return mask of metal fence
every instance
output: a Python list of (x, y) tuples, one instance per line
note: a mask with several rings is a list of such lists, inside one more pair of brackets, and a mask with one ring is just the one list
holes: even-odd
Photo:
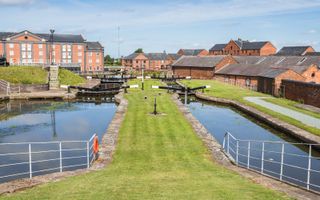
[(253, 170), (267, 176), (270, 176), (281, 181), (298, 186), (311, 191), (320, 192), (320, 155), (318, 151), (320, 144), (292, 143), (277, 141), (242, 140), (236, 138), (231, 134), (227, 132), (224, 137), (223, 142), (223, 149), (230, 160), (238, 166)]
[(17, 179), (25, 178), (29, 177), (31, 179), (35, 176), (47, 174), (56, 172), (60, 172), (84, 168), (89, 168), (95, 159), (93, 148), (93, 141), (96, 135), (95, 133), (89, 140), (85, 141), (80, 140), (78, 141), (63, 141), (43, 142), (21, 143), (0, 143), (0, 182), (5, 182)]
[(10, 93), (10, 83), (6, 81), (2, 80), (0, 80), (0, 93), (2, 91), (3, 92), (8, 96)]

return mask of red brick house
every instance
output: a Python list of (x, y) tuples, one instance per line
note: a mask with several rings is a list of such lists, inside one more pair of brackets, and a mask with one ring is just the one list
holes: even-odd
[(180, 49), (177, 53), (178, 55), (185, 56), (206, 56), (210, 53), (205, 49)]
[(232, 63), (236, 63), (236, 61), (230, 56), (208, 56), (204, 57), (194, 56), (183, 56), (172, 65), (172, 69), (174, 76), (186, 77), (190, 77), (194, 79), (213, 79), (215, 74), (215, 71), (218, 70), (224, 66), (225, 66)]
[(230, 42), (226, 44), (217, 44), (212, 47), (209, 51), (209, 55), (236, 55), (240, 56), (244, 55), (249, 56), (261, 56), (272, 55), (276, 53), (276, 48), (271, 42), (267, 41), (252, 42), (245, 40), (237, 39), (239, 40), (230, 40)]
[[(87, 42), (82, 35), (62, 34), (53, 34), (53, 43), (51, 44), (50, 34), (33, 33), (26, 30), (18, 33), (12, 32), (0, 32), (0, 56), (5, 56), (11, 65), (34, 65), (45, 66), (50, 65), (53, 61), (53, 63), (69, 69), (78, 69), (78, 71), (103, 71), (104, 49), (99, 42)], [(52, 53), (52, 59), (51, 56), (51, 51)]]
[(143, 66), (145, 70), (150, 71), (155, 71), (166, 70), (170, 69), (171, 64), (176, 60), (174, 59), (178, 59), (179, 56), (172, 54), (168, 54), (164, 52), (162, 53), (134, 53), (122, 58), (121, 61), (122, 65), (125, 66), (126, 70), (140, 70)]

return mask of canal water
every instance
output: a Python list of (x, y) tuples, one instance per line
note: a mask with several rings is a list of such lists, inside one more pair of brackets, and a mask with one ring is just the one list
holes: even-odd
[[(114, 115), (116, 108), (116, 104), (112, 101), (115, 100), (111, 97), (109, 98), (100, 99), (99, 103), (93, 103), (95, 99), (84, 98), (77, 102), (36, 101), (12, 101), (0, 104), (0, 178), (0, 182), (4, 182), (18, 178), (29, 177), (28, 173), (30, 169), (29, 161), (30, 159), (28, 154), (19, 154), (19, 152), (28, 152), (29, 148), (27, 144), (14, 145), (9, 143), (14, 143), (35, 142), (32, 145), (32, 152), (40, 152), (38, 153), (32, 153), (32, 166), (33, 176), (44, 174), (50, 172), (56, 172), (60, 170), (59, 151), (57, 151), (59, 144), (50, 142), (61, 141), (88, 141), (93, 134), (97, 134), (100, 140), (105, 132)], [(62, 146), (63, 151), (61, 156), (65, 158), (61, 164), (64, 171), (77, 169), (86, 167), (86, 143), (75, 142), (73, 143), (63, 143)], [(37, 142), (49, 142), (49, 143), (40, 144)], [(22, 163), (18, 165), (9, 165), (15, 163)], [(48, 171), (45, 169), (53, 169)]]
[[(303, 187), (307, 187), (308, 169), (308, 161), (309, 149), (307, 145), (289, 144), (292, 143), (302, 143), (296, 139), (278, 131), (236, 110), (229, 107), (219, 105), (205, 102), (195, 99), (191, 99), (188, 105), (191, 112), (207, 129), (222, 146), (224, 137), (226, 132), (230, 132), (235, 138), (242, 140), (251, 140), (250, 144), (250, 148), (248, 148), (248, 141), (239, 142), (238, 155), (238, 162), (241, 166), (260, 171), (263, 165), (264, 173), (274, 177), (280, 179), (281, 169), (281, 162), (282, 142), (286, 142), (283, 146), (285, 153), (283, 157), (283, 174), (282, 179), (289, 182), (299, 185)], [(310, 189), (320, 191), (320, 172), (319, 174), (320, 167), (319, 152), (313, 149), (312, 153), (310, 179)], [(236, 145), (235, 141), (230, 140), (230, 153), (234, 159), (236, 156)], [(265, 143), (264, 150), (264, 155), (262, 155), (262, 141), (277, 141), (280, 143)], [(262, 165), (262, 156), (264, 156), (264, 161)]]

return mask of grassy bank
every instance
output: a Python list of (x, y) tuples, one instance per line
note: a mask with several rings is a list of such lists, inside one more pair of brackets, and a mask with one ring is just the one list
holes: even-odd
[[(30, 67), (32, 66), (18, 67), (11, 66), (9, 67), (0, 67), (0, 79), (2, 79), (11, 83), (18, 84), (44, 84), (48, 83), (48, 71), (45, 70), (40, 67)], [(60, 84), (69, 85), (78, 85), (85, 82), (85, 79), (75, 74), (68, 70), (59, 68), (59, 78)]]
[[(210, 159), (210, 154), (196, 135), (189, 124), (172, 101), (170, 96), (164, 91), (150, 89), (152, 84), (158, 84), (160, 82), (146, 81), (144, 93), (138, 89), (130, 89), (126, 97), (129, 102), (128, 111), (120, 131), (119, 140), (113, 162), (106, 168), (100, 171), (66, 179), (62, 181), (44, 185), (21, 192), (8, 197), (2, 196), (2, 199), (117, 199), (287, 199), (283, 195), (265, 188), (246, 179), (235, 173), (225, 169)], [(163, 115), (155, 116), (149, 115), (153, 110), (154, 96), (157, 96), (158, 110)]]
[(47, 79), (48, 75), (47, 71), (46, 71), (39, 67), (31, 67), (27, 66), (23, 67), (17, 67), (11, 66), (9, 67), (0, 67), (0, 79), (2, 79), (11, 83), (18, 84), (43, 84), (47, 83)]
[[(290, 124), (294, 125), (311, 133), (318, 135), (320, 135), (320, 130), (316, 128), (308, 126), (304, 124), (299, 121), (266, 108), (250, 102), (243, 99), (245, 97), (251, 96), (266, 97), (270, 97), (272, 96), (261, 93), (256, 92), (238, 87), (228, 84), (213, 80), (183, 80), (181, 83), (186, 84), (190, 87), (195, 87), (205, 85), (210, 85), (211, 88), (204, 90), (206, 94), (211, 96), (228, 99), (235, 100), (244, 104), (255, 108), (263, 112), (286, 122)], [(320, 115), (309, 111), (304, 109), (298, 108), (294, 106), (295, 102), (289, 100), (277, 98), (274, 98), (266, 100), (278, 105), (286, 107), (309, 115), (315, 117), (319, 118)]]

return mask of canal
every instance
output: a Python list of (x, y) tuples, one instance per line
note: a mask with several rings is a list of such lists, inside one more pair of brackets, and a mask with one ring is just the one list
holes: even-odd
[[(51, 101), (12, 101), (0, 104), (0, 182), (4, 182), (15, 179), (29, 177), (29, 172), (31, 166), (34, 176), (54, 172), (58, 172), (62, 166), (62, 171), (72, 170), (86, 167), (86, 144), (78, 141), (88, 141), (93, 134), (97, 134), (100, 140), (105, 132), (115, 113), (116, 107), (113, 97), (100, 98), (97, 104), (96, 99), (92, 99), (84, 97), (75, 102)], [(22, 143), (29, 143), (33, 141), (32, 148), (32, 158), (27, 155), (22, 152), (28, 152), (28, 145)], [(62, 143), (62, 153), (58, 152), (59, 144), (55, 141), (74, 141), (76, 142)], [(59, 162), (59, 156), (63, 158), (63, 161)], [(30, 160), (32, 160), (32, 166), (28, 165)], [(21, 143), (16, 145), (10, 143)]]
[[(261, 172), (261, 167), (263, 173), (276, 178), (307, 188), (308, 176), (309, 150), (308, 145), (294, 144), (291, 143), (300, 143), (302, 142), (288, 135), (278, 131), (232, 108), (202, 101), (192, 97), (187, 104), (191, 112), (207, 129), (222, 146), (224, 138), (226, 132), (230, 132), (235, 138), (240, 140), (237, 147), (236, 141), (230, 140), (230, 153), (234, 159), (238, 152), (238, 162), (240, 166), (249, 168)], [(312, 149), (312, 158), (310, 158), (310, 173), (309, 186), (311, 190), (320, 191), (320, 167), (319, 152)], [(262, 148), (263, 141), (271, 141), (265, 143)], [(284, 152), (283, 157), (280, 155)], [(281, 168), (281, 161), (283, 164)]]

